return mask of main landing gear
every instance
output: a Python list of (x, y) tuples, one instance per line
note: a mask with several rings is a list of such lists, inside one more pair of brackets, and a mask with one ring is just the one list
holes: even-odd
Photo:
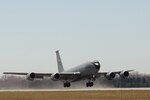
[(71, 83), (69, 82), (65, 82), (64, 85), (64, 87), (70, 87), (71, 85)]
[(96, 80), (96, 79), (95, 75), (92, 75), (92, 77), (90, 77), (88, 82), (86, 83), (86, 87), (91, 87), (95, 84), (92, 82)]
[(86, 85), (87, 87), (91, 87), (95, 84), (92, 82), (87, 82)]

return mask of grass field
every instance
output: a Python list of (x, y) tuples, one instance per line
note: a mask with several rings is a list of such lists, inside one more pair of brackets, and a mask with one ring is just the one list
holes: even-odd
[(54, 91), (30, 91), (14, 92), (0, 92), (0, 100), (150, 100), (150, 90), (129, 90), (113, 91), (106, 90), (108, 91), (58, 91), (60, 92)]

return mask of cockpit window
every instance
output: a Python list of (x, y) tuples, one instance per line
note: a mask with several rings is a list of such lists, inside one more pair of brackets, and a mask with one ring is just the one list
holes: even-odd
[(94, 62), (95, 65), (99, 65), (99, 63), (98, 62)]

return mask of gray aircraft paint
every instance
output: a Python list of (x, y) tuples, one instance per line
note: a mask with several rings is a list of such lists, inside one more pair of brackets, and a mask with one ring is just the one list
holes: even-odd
[(58, 68), (58, 72), (63, 72), (64, 70), (62, 62), (60, 57), (59, 50), (56, 51), (57, 62)]
[[(78, 72), (81, 74), (77, 77), (70, 77), (66, 78), (66, 77), (60, 79), (62, 80), (71, 81), (75, 81), (80, 80), (86, 77), (89, 77), (90, 79), (91, 76), (96, 74), (100, 70), (100, 66), (99, 62), (95, 60), (96, 61), (86, 62), (82, 64), (77, 66), (65, 71), (63, 67), (63, 66), (60, 55), (58, 49), (56, 52), (57, 61), (58, 69), (59, 73), (64, 72), (64, 73), (67, 72)], [(94, 64), (94, 62), (98, 63), (99, 68), (97, 70)]]
[(117, 74), (118, 74), (123, 78), (128, 77), (129, 73), (128, 75), (124, 74), (126, 72), (130, 72), (134, 70), (119, 71), (107, 72), (99, 72), (101, 66), (100, 65), (99, 61), (96, 61), (98, 60), (86, 62), (82, 64), (72, 68), (68, 70), (64, 70), (63, 66), (59, 52), (59, 49), (58, 51), (57, 49), (56, 54), (58, 69), (58, 73), (35, 73), (33, 72), (29, 73), (13, 72), (4, 72), (4, 74), (22, 75), (26, 75), (28, 79), (32, 81), (37, 78), (43, 79), (42, 78), (45, 76), (52, 77), (50, 78), (54, 81), (58, 81), (60, 80), (64, 82), (64, 87), (70, 87), (70, 82), (73, 82), (78, 81), (84, 79), (88, 79), (88, 82), (86, 84), (87, 88), (89, 85), (90, 87), (93, 86), (93, 82), (97, 77), (104, 76), (108, 79), (110, 80), (116, 77), (114, 76)]
[(94, 65), (94, 64), (91, 63), (93, 62), (86, 62), (78, 66), (74, 67), (73, 68), (66, 71), (67, 72), (80, 72), (81, 75), (79, 76), (84, 77), (88, 75), (92, 75), (96, 74), (99, 70), (100, 69), (96, 69)]

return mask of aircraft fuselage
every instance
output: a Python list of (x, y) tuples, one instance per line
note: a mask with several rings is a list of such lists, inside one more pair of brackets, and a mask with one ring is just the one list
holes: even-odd
[(92, 62), (87, 62), (77, 66), (71, 69), (64, 71), (67, 72), (80, 72), (80, 76), (75, 78), (71, 77), (73, 78), (67, 80), (74, 81), (81, 80), (82, 79), (86, 77), (86, 78), (89, 77), (90, 77), (96, 74), (96, 72), (97, 74), (100, 69), (100, 63), (98, 61), (94, 61)]

